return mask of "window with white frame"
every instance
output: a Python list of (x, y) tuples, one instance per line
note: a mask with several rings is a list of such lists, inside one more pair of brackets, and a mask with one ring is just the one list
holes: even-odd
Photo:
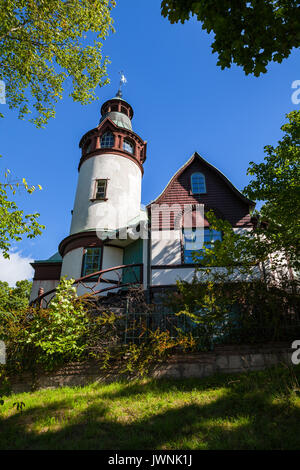
[(95, 183), (95, 191), (93, 199), (96, 199), (101, 200), (106, 199), (107, 183), (107, 179), (97, 179)]
[(206, 186), (205, 177), (202, 173), (196, 172), (198, 173), (193, 173), (191, 176), (191, 189), (193, 194), (201, 194), (206, 193)]
[(189, 263), (194, 263), (193, 254), (197, 252), (199, 254), (197, 258), (201, 259), (201, 251), (204, 251), (204, 246), (207, 248), (211, 248), (216, 240), (222, 240), (222, 236), (221, 232), (207, 228), (183, 228), (183, 237), (184, 259), (184, 263), (191, 264)]
[(101, 148), (112, 148), (114, 145), (114, 135), (110, 132), (106, 132), (106, 133), (102, 135), (101, 140)]
[(83, 276), (85, 276), (101, 270), (101, 259), (102, 251), (101, 247), (95, 247), (91, 248), (86, 248), (83, 260), (82, 275)]
[(123, 149), (128, 152), (132, 154), (134, 153), (134, 144), (130, 141), (126, 139), (124, 139), (123, 144)]

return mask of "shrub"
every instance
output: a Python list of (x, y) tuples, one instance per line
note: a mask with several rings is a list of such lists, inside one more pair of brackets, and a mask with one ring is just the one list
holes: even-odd
[(0, 333), (0, 338), (4, 340), (6, 344), (8, 359), (8, 367), (15, 370), (22, 369), (31, 369), (38, 365), (42, 365), (46, 368), (52, 368), (62, 363), (81, 358), (85, 350), (85, 335), (87, 330), (88, 320), (85, 304), (77, 297), (76, 288), (72, 286), (73, 280), (62, 279), (58, 287), (55, 298), (51, 301), (48, 309), (29, 308), (1, 316)]

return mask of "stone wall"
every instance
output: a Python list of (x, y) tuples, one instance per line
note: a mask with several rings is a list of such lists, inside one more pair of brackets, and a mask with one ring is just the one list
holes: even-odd
[[(164, 378), (174, 378), (178, 379), (191, 378), (201, 378), (218, 373), (234, 373), (259, 370), (282, 363), (292, 366), (291, 357), (293, 351), (287, 344), (277, 343), (272, 345), (250, 346), (225, 346), (215, 347), (214, 351), (205, 353), (181, 354), (176, 354), (169, 358), (167, 362), (159, 365), (153, 370), (152, 377), (157, 379)], [(25, 374), (20, 377), (12, 377), (10, 381), (12, 385), (12, 390), (16, 393), (30, 391), (33, 389), (50, 388), (55, 388), (65, 386), (74, 386), (85, 385), (96, 381), (101, 382), (117, 380), (119, 377), (112, 369), (108, 375), (102, 372), (100, 363), (88, 361), (90, 362), (74, 363), (50, 373), (41, 373), (37, 378), (33, 378), (30, 374)]]
[(156, 368), (153, 374), (154, 378), (184, 378), (195, 377), (200, 378), (219, 373), (236, 373), (259, 370), (282, 363), (292, 366), (291, 357), (293, 350), (286, 345), (280, 344), (274, 344), (263, 346), (225, 346), (215, 347), (214, 352), (180, 355), (175, 355), (170, 358), (168, 362)]

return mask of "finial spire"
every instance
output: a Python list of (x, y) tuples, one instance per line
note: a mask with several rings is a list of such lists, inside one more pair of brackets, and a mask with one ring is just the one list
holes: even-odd
[(116, 96), (122, 98), (122, 86), (126, 84), (127, 82), (127, 80), (123, 72), (124, 71), (121, 71), (119, 72), (120, 76), (120, 82), (119, 89)]

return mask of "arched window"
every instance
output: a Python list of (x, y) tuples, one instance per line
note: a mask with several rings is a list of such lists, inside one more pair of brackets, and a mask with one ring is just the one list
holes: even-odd
[(205, 176), (201, 173), (193, 173), (191, 177), (191, 189), (193, 194), (201, 194), (206, 193), (206, 189)]
[(110, 148), (114, 146), (114, 135), (110, 132), (106, 132), (106, 133), (102, 135), (101, 140), (101, 148)]
[(130, 141), (126, 139), (124, 139), (123, 144), (123, 149), (128, 152), (132, 154), (134, 153), (134, 144)]

